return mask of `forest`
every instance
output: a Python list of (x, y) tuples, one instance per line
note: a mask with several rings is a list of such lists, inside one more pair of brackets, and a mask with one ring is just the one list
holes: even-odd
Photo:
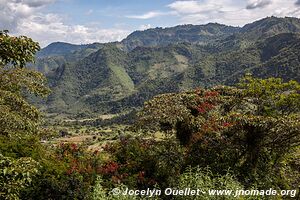
[[(36, 53), (40, 50), (39, 44), (26, 36), (12, 36), (6, 31), (0, 31), (0, 193), (0, 199), (90, 199), (94, 200), (111, 199), (148, 199), (150, 194), (127, 195), (117, 194), (113, 192), (130, 190), (137, 191), (167, 191), (171, 188), (183, 189), (188, 188), (202, 190), (197, 195), (187, 196), (177, 195), (171, 192), (150, 197), (154, 199), (280, 199), (299, 198), (300, 167), (300, 85), (297, 81), (271, 77), (267, 78), (258, 78), (249, 73), (245, 74), (232, 86), (218, 85), (168, 93), (158, 95), (145, 102), (141, 109), (136, 110), (132, 122), (125, 124), (113, 123), (102, 124), (106, 116), (101, 121), (66, 121), (49, 123), (43, 112), (31, 101), (38, 97), (45, 98), (51, 93), (45, 75), (27, 66), (27, 63), (34, 62)], [(289, 192), (288, 194), (264, 195), (213, 195), (210, 190), (254, 190), (261, 191), (270, 189)]]

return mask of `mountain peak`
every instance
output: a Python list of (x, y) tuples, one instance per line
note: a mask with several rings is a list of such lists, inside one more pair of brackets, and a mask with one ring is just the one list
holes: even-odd
[(37, 56), (40, 57), (50, 56), (63, 55), (67, 53), (73, 52), (74, 51), (79, 50), (87, 46), (85, 45), (80, 45), (72, 44), (64, 42), (55, 42), (50, 44), (37, 53)]
[(287, 33), (300, 32), (300, 19), (291, 17), (287, 17), (283, 18), (271, 16), (272, 17), (267, 17), (249, 24), (246, 24), (241, 30), (242, 33), (247, 33), (248, 35), (252, 35), (252, 37), (260, 37), (265, 38), (271, 35), (283, 33)]
[(132, 33), (126, 38), (121, 42), (126, 48), (126, 49), (130, 51), (139, 46), (144, 46), (149, 47), (154, 46), (161, 45), (165, 46), (169, 44), (180, 43), (186, 42), (189, 43), (200, 44), (209, 42), (217, 38), (224, 37), (224, 38), (232, 34), (238, 32), (239, 28), (216, 23), (210, 23), (203, 25), (194, 25), (190, 24), (180, 25), (174, 27), (162, 28), (153, 28), (142, 31), (136, 31)]

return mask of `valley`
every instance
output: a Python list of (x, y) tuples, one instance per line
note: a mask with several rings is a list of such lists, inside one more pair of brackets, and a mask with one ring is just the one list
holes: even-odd
[(131, 33), (125, 39), (116, 42), (83, 44), (79, 45), (62, 42), (54, 42), (41, 49), (38, 43), (25, 36), (13, 36), (7, 31), (0, 31), (0, 199), (29, 199), (127, 200), (150, 199), (147, 195), (122, 195), (126, 191), (166, 190), (176, 188), (182, 191), (187, 188), (202, 190), (201, 194), (184, 196), (163, 194), (152, 199), (197, 199), (202, 200), (237, 199), (229, 195), (213, 195), (210, 191), (263, 191), (290, 191), (271, 196), (257, 195), (239, 195), (238, 200), (273, 199), (282, 200), (299, 197), (300, 163), (300, 19), (292, 17), (267, 17), (240, 27), (211, 23), (200, 25), (185, 24), (167, 28), (152, 28)]

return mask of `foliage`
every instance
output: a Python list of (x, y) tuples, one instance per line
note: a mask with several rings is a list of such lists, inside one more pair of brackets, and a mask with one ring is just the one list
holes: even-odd
[(140, 120), (137, 127), (159, 127), (168, 134), (174, 133), (181, 143), (187, 150), (187, 164), (194, 166), (198, 165), (202, 167), (210, 166), (213, 173), (226, 173), (227, 169), (232, 169), (242, 183), (248, 187), (253, 184), (261, 184), (261, 187), (276, 186), (282, 186), (287, 179), (283, 179), (279, 185), (277, 181), (279, 178), (278, 174), (282, 167), (281, 161), (288, 152), (293, 148), (299, 145), (300, 139), (299, 134), (300, 130), (299, 117), (299, 83), (292, 81), (284, 83), (279, 79), (270, 78), (265, 80), (257, 79), (247, 76), (242, 81), (239, 88), (221, 86), (206, 90), (199, 89), (194, 92), (161, 95), (146, 103), (144, 108), (140, 115)]
[(97, 172), (101, 165), (101, 159), (97, 152), (87, 152), (85, 146), (64, 143), (54, 149), (47, 152), (44, 152), (45, 154), (40, 161), (41, 168), (39, 173), (33, 181), (32, 186), (23, 191), (22, 196), (26, 197), (26, 199), (86, 199), (90, 194), (91, 190), (91, 186), (95, 184)]
[(31, 134), (37, 132), (37, 127), (40, 121), (40, 114), (38, 110), (33, 106), (28, 103), (23, 97), (23, 89), (25, 88), (32, 92), (36, 94), (43, 95), (47, 94), (48, 91), (43, 82), (44, 80), (43, 76), (39, 73), (26, 69), (12, 69), (8, 70), (4, 69), (0, 69), (0, 117), (0, 131), (2, 135), (10, 136), (20, 134)]
[[(98, 179), (97, 180), (93, 189), (93, 191), (91, 195), (91, 199), (94, 200), (105, 200), (103, 199), (112, 200), (133, 200), (142, 199), (140, 198), (135, 196), (125, 195), (115, 195), (113, 194), (109, 191), (105, 190), (101, 184), (103, 183), (103, 181), (100, 176), (96, 178)], [(118, 190), (123, 191), (123, 189), (127, 186), (123, 185), (118, 185), (120, 186), (116, 187)]]
[(166, 187), (172, 183), (174, 183), (179, 175), (183, 165), (183, 160), (184, 153), (177, 143), (171, 140), (158, 142), (158, 141), (136, 138), (124, 138), (118, 143), (106, 146), (105, 150), (112, 154), (112, 160), (105, 164), (100, 171), (103, 177), (103, 180), (111, 180), (103, 183), (110, 189), (113, 185), (121, 183), (131, 188), (138, 188), (140, 189), (151, 188), (157, 185), (162, 188)]
[(286, 187), (290, 189), (295, 188), (299, 188), (300, 178), (300, 173), (299, 175), (300, 167), (300, 146), (298, 146), (290, 151), (285, 158), (281, 161), (283, 166), (280, 172), (280, 173), (283, 178), (284, 176), (286, 180), (284, 188), (285, 187)]
[(30, 184), (34, 176), (37, 174), (39, 165), (37, 162), (30, 158), (25, 158), (25, 157), (17, 159), (15, 159), (8, 157), (4, 157), (1, 153), (0, 155), (0, 198), (3, 199), (9, 199), (7, 200), (15, 199), (19, 199), (19, 194), (21, 190)]
[(5, 157), (17, 158), (26, 157), (30, 157), (34, 159), (35, 161), (40, 155), (40, 151), (45, 148), (41, 145), (40, 140), (39, 136), (29, 134), (31, 135), (21, 135), (17, 137), (12, 137), (0, 136), (0, 150)]
[(0, 50), (0, 66), (4, 66), (8, 64), (11, 64), (15, 66), (19, 66), (23, 68), (27, 62), (31, 62), (34, 61), (34, 54), (40, 49), (39, 45), (30, 38), (26, 37), (27, 36), (13, 37), (8, 35), (8, 31), (0, 31), (0, 41), (1, 45)]
[(20, 191), (28, 186), (38, 171), (39, 163), (31, 158), (36, 150), (33, 149), (38, 146), (34, 136), (38, 131), (38, 126), (40, 122), (40, 114), (38, 110), (26, 101), (25, 96), (25, 92), (30, 92), (37, 95), (45, 96), (50, 91), (45, 85), (45, 77), (40, 73), (24, 68), (25, 64), (34, 60), (34, 55), (39, 48), (38, 44), (25, 36), (15, 37), (9, 36), (7, 30), (0, 32), (0, 120), (0, 137), (1, 173), (0, 177), (1, 193), (1, 198), (14, 199), (18, 199)]
[(194, 169), (190, 168), (189, 168), (183, 173), (180, 176), (176, 188), (182, 188), (201, 189), (200, 195), (194, 196), (175, 196), (174, 199), (198, 199), (202, 200), (219, 199), (225, 200), (226, 199), (236, 199), (236, 197), (230, 196), (220, 195), (222, 196), (210, 196), (208, 192), (210, 190), (216, 189), (219, 190), (232, 190), (234, 191), (243, 189), (243, 185), (236, 180), (230, 173), (226, 173), (224, 176), (214, 174), (207, 168), (202, 169), (198, 167)]
[(282, 115), (287, 115), (300, 112), (300, 84), (296, 81), (283, 82), (280, 78), (257, 79), (253, 79), (250, 75), (246, 75), (241, 81), (239, 87), (243, 89), (243, 96), (246, 97), (252, 98), (257, 107), (255, 115), (267, 115), (271, 116)]
[[(7, 34), (7, 32), (2, 32), (0, 35), (1, 48), (0, 53), (0, 60), (1, 62), (0, 69), (0, 131), (1, 135), (11, 136), (11, 135), (32, 133), (36, 132), (40, 117), (39, 111), (33, 106), (28, 103), (24, 98), (24, 89), (37, 95), (45, 96), (49, 91), (45, 84), (45, 79), (43, 75), (37, 72), (24, 68), (25, 63), (34, 59), (34, 54), (39, 48), (37, 43), (26, 37), (12, 37)], [(14, 67), (10, 66), (6, 66), (11, 63)]]

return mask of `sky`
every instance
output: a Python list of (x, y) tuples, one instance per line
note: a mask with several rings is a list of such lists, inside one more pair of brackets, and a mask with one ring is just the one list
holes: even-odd
[(135, 30), (144, 30), (149, 28), (162, 27), (169, 27), (184, 24), (205, 24), (211, 22), (215, 22), (228, 25), (241, 26), (268, 16), (274, 16), (283, 17), (287, 16), (300, 18), (300, 0), (0, 0), (0, 30), (9, 30), (10, 34), (15, 35), (25, 35), (31, 37), (43, 47), (53, 42), (62, 41), (77, 44), (83, 44), (97, 42), (104, 42), (119, 41)]

